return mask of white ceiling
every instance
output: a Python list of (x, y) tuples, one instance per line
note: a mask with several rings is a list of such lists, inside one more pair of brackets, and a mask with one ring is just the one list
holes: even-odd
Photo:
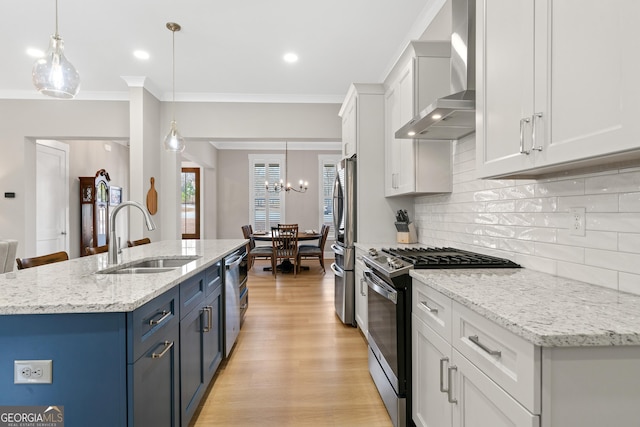
[[(111, 0), (105, 1), (75, 0), (58, 0), (59, 32), (64, 41), (66, 57), (78, 68), (82, 82), (78, 99), (128, 99), (128, 88), (123, 76), (145, 77), (145, 86), (160, 99), (171, 100), (171, 32), (164, 26), (168, 21), (178, 22), (183, 29), (175, 34), (176, 54), (176, 100), (296, 102), (342, 102), (350, 82), (381, 82), (408, 41), (418, 38), (446, 0)], [(37, 93), (31, 82), (31, 70), (34, 60), (26, 54), (27, 48), (47, 49), (49, 37), (55, 31), (55, 0), (0, 0), (3, 63), (0, 69), (0, 99), (42, 99), (46, 97)], [(288, 51), (295, 51), (301, 59), (295, 64), (284, 63), (282, 57)], [(132, 54), (135, 49), (147, 50), (151, 56), (147, 61), (138, 60)]]

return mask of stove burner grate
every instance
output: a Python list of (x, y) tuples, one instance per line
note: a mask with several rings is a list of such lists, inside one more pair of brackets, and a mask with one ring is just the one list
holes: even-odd
[(394, 248), (382, 249), (382, 251), (409, 263), (416, 269), (443, 268), (519, 268), (520, 266), (510, 260), (447, 247), (429, 247), (427, 248)]

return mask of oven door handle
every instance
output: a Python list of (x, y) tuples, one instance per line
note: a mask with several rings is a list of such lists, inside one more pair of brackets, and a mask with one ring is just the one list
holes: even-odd
[(370, 288), (375, 292), (384, 297), (392, 302), (397, 305), (397, 291), (385, 283), (378, 279), (376, 279), (374, 274), (368, 271), (365, 271), (364, 274), (365, 281), (367, 282), (369, 288)]

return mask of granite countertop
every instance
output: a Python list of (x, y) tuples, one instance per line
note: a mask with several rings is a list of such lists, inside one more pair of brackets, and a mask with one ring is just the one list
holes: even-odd
[(119, 256), (120, 264), (125, 265), (144, 259), (196, 256), (201, 258), (168, 272), (149, 274), (96, 274), (96, 271), (108, 268), (107, 253), (83, 257), (53, 264), (16, 271), (0, 275), (0, 315), (32, 314), (123, 312), (132, 311), (192, 276), (212, 265), (223, 257), (244, 246), (247, 241), (243, 239), (228, 239), (224, 240), (176, 240), (162, 241), (130, 248), (124, 248)]
[(614, 290), (522, 268), (518, 269), (491, 269), (413, 270), (410, 274), (414, 278), (534, 344), (545, 347), (605, 346), (640, 345), (640, 296)]

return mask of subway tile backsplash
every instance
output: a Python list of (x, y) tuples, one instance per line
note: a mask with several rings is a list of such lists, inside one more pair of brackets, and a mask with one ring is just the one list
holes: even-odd
[[(640, 167), (629, 167), (607, 171), (597, 171), (537, 180), (479, 180), (475, 178), (475, 135), (453, 143), (453, 190), (451, 194), (416, 197), (415, 202), (415, 221), (420, 242), (427, 245), (456, 247), (512, 259), (524, 267), (640, 295)], [(571, 218), (569, 211), (572, 207), (585, 207), (586, 231), (584, 236), (577, 236), (570, 233)]]

